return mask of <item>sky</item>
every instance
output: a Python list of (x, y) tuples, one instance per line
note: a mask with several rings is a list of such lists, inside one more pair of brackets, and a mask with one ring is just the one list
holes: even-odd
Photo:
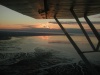
[[(29, 29), (36, 28), (44, 28), (55, 29), (59, 29), (59, 27), (55, 21), (54, 19), (43, 19), (45, 20), (41, 19), (38, 19), (32, 18), (17, 12), (10, 9), (1, 5), (0, 6), (0, 29), (27, 29), (31, 28)], [(62, 25), (66, 28), (75, 28), (75, 29), (79, 28), (79, 27), (74, 19), (60, 19), (60, 20), (63, 24)], [(97, 21), (95, 22), (100, 22), (100, 14), (95, 15), (89, 16), (89, 19), (94, 22)], [(87, 29), (89, 29), (89, 26), (86, 26), (86, 24), (82, 25)], [(97, 29), (100, 29), (100, 26), (96, 24), (95, 25)], [(82, 18), (80, 18), (80, 21), (84, 22), (86, 21)], [(71, 22), (70, 24), (68, 23)]]

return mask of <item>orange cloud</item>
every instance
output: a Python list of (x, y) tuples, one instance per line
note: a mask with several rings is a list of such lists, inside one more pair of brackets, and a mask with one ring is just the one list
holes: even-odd
[(0, 25), (0, 29), (19, 29), (26, 28), (20, 25)]

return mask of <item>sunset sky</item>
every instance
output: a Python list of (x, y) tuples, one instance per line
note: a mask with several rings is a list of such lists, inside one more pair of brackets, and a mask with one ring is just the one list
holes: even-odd
[[(40, 19), (36, 19), (29, 17), (25, 15), (23, 15), (10, 9), (5, 7), (1, 5), (0, 6), (0, 29), (25, 29), (29, 28), (27, 29), (31, 28), (29, 29), (36, 28), (44, 28), (55, 29), (59, 29), (59, 26), (57, 25), (54, 19), (43, 19), (45, 20)], [(79, 27), (74, 19), (60, 19), (60, 20), (62, 23), (65, 22), (65, 24), (61, 24), (66, 28), (75, 28), (75, 29), (79, 28)], [(92, 21), (95, 22), (93, 21), (100, 22), (100, 14), (96, 14), (98, 15), (94, 15), (89, 17), (91, 21)], [(100, 26), (96, 24), (95, 23), (95, 27), (99, 29), (100, 29)], [(83, 26), (87, 29), (89, 28), (89, 25), (88, 27), (85, 23)], [(83, 22), (84, 22), (86, 21), (82, 18), (79, 19)], [(72, 22), (72, 24), (67, 23), (69, 22)], [(54, 21), (55, 23), (53, 23)]]

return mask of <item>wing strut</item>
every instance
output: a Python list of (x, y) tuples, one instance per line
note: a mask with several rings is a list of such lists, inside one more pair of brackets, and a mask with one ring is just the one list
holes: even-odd
[[(58, 6), (60, 4), (56, 4), (55, 11), (54, 18), (58, 24), (59, 26), (62, 30), (71, 43), (79, 55), (85, 63), (87, 65), (89, 72), (90, 70), (91, 75), (99, 75), (92, 64), (90, 63), (83, 53), (76, 44), (68, 33), (64, 28), (57, 18), (57, 14), (59, 10), (60, 10)], [(71, 9), (72, 15), (73, 13), (76, 14), (72, 11), (73, 9), (72, 7)], [(76, 19), (76, 18), (75, 17), (75, 19)]]

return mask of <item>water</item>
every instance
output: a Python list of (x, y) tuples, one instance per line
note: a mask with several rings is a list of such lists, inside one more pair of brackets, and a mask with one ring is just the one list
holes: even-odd
[[(64, 36), (29, 36), (25, 37), (13, 37), (9, 40), (0, 40), (0, 53), (4, 53), (2, 54), (7, 53), (29, 53), (33, 52), (33, 54), (36, 48), (47, 50), (45, 49), (50, 50), (52, 50), (56, 53), (53, 55), (61, 57), (68, 58), (68, 57), (71, 58), (75, 59), (80, 60), (80, 58), (77, 53), (76, 51), (71, 44), (68, 39)], [(92, 49), (88, 43), (85, 37), (83, 36), (71, 36), (76, 43), (79, 47), (81, 50), (82, 51), (92, 51)], [(96, 55), (95, 56), (96, 57), (100, 57), (97, 55), (100, 53), (88, 53), (84, 55), (90, 55), (88, 56), (90, 60), (91, 58), (91, 54), (92, 55)], [(95, 46), (97, 45), (97, 41), (95, 37), (92, 36), (91, 38)], [(99, 60), (98, 58), (95, 59)], [(95, 57), (93, 56), (92, 57)]]
[[(63, 64), (79, 63), (79, 62), (83, 60), (79, 57), (79, 56), (76, 51), (71, 44), (68, 39), (64, 36), (25, 36), (21, 37), (13, 37), (9, 40), (0, 40), (0, 65), (18, 65), (16, 66), (21, 65), (21, 67), (24, 63), (24, 66), (26, 69), (25, 65), (32, 66), (36, 66), (35, 67), (31, 67), (31, 69), (44, 68), (49, 67), (54, 65)], [(82, 36), (76, 35), (78, 36), (71, 36), (76, 43), (79, 47), (81, 50), (82, 51), (92, 51), (92, 49), (88, 43), (85, 37), (81, 35)], [(100, 65), (100, 61), (99, 56), (100, 58), (100, 53), (98, 52), (94, 52), (96, 53), (89, 53), (85, 54), (85, 55), (92, 64)], [(91, 39), (95, 46), (97, 45), (97, 39), (93, 36), (91, 36)], [(19, 71), (20, 69), (18, 68), (17, 70), (13, 70), (15, 71)], [(6, 70), (8, 69), (6, 66)], [(13, 75), (12, 73), (9, 74)], [(12, 69), (11, 66), (10, 68)], [(17, 75), (17, 72), (16, 73)]]

